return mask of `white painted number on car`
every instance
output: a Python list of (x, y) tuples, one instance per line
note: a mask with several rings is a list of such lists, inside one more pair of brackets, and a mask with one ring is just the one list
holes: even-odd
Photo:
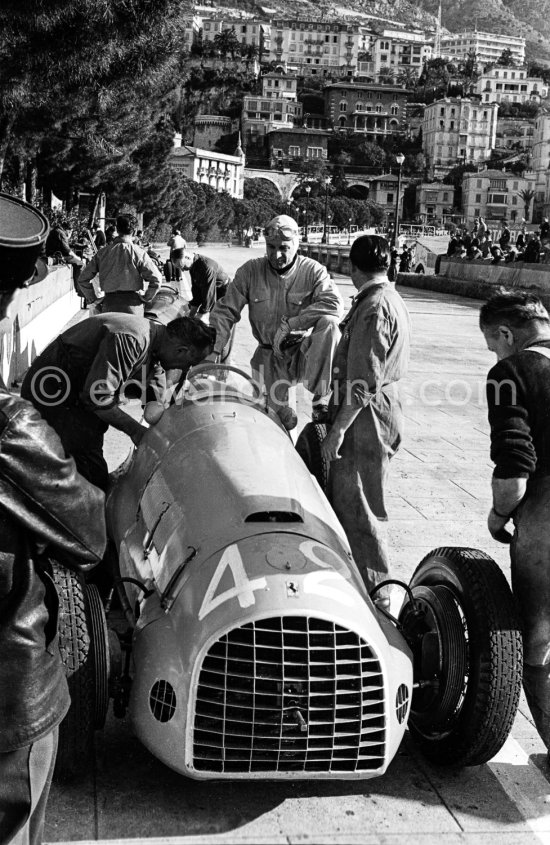
[[(329, 548), (324, 546), (313, 540), (308, 540), (301, 543), (299, 547), (301, 552), (311, 561), (323, 569), (339, 572), (347, 581), (351, 576), (350, 570), (344, 561), (334, 552)], [(319, 549), (324, 555), (330, 557), (329, 561), (320, 557), (316, 549)]]
[[(357, 603), (359, 596), (351, 586), (347, 584), (342, 575), (337, 572), (324, 570), (309, 573), (304, 576), (303, 585), (304, 593), (316, 595), (347, 606), (352, 607)], [(336, 582), (332, 584), (327, 584), (327, 581)]]
[[(267, 585), (265, 577), (249, 580), (245, 571), (241, 555), (237, 545), (231, 545), (224, 552), (219, 562), (206, 593), (199, 612), (199, 620), (203, 619), (213, 610), (225, 602), (233, 598), (237, 598), (241, 607), (248, 607), (255, 604), (254, 590), (264, 589)], [(216, 591), (227, 568), (231, 571), (235, 586), (215, 596)]]

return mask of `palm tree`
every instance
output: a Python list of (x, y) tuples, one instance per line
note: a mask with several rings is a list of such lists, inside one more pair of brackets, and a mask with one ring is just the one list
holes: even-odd
[(525, 189), (522, 189), (518, 194), (524, 202), (524, 210), (525, 218), (526, 222), (529, 222), (529, 211), (531, 202), (535, 195), (535, 191), (529, 188)]

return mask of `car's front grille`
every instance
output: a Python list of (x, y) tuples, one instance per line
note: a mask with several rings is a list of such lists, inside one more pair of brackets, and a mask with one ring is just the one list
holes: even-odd
[(380, 768), (384, 762), (385, 728), (383, 681), (380, 664), (372, 648), (355, 633), (334, 623), (316, 618), (292, 616), (260, 620), (230, 631), (210, 647), (202, 665), (196, 694), (193, 739), (193, 764), (197, 771), (217, 773), (295, 773), (299, 772), (358, 773)]

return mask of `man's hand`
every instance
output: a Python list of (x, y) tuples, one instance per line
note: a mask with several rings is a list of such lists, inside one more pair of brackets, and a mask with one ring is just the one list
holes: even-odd
[(285, 338), (289, 335), (291, 330), (286, 316), (283, 316), (281, 320), (281, 324), (274, 337), (273, 344), (273, 352), (275, 357), (279, 359), (283, 357), (283, 354), (281, 350), (281, 344)]
[(492, 537), (497, 541), (504, 544), (510, 544), (512, 540), (513, 536), (510, 532), (505, 529), (506, 524), (510, 521), (510, 516), (499, 516), (492, 507), (488, 517), (488, 529)]
[(330, 429), (321, 446), (321, 453), (323, 458), (328, 461), (339, 460), (341, 457), (339, 451), (344, 439), (345, 432), (333, 427)]

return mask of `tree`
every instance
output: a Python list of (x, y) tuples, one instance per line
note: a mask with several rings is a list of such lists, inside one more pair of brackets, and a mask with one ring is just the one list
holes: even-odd
[(526, 222), (529, 222), (530, 205), (535, 195), (535, 191), (529, 188), (523, 189), (518, 194), (523, 201), (524, 205), (524, 214)]
[(231, 29), (225, 29), (215, 35), (214, 42), (215, 48), (224, 56), (230, 54), (232, 59), (235, 60), (237, 54), (241, 54), (241, 45), (236, 33), (235, 28), (231, 26)]
[(498, 65), (506, 67), (511, 67), (515, 66), (515, 61), (514, 56), (510, 48), (505, 48), (501, 54), (498, 60)]
[[(16, 4), (6, 0), (0, 9), (0, 178), (7, 155), (11, 158), (12, 168), (20, 173), (40, 167), (39, 181), (46, 191), (52, 184), (62, 187), (68, 202), (76, 188), (102, 190), (111, 185), (138, 190), (144, 164), (150, 174), (155, 164), (138, 152), (168, 130), (163, 120), (174, 83), (181, 69), (180, 46), (183, 32), (182, 5), (179, 0), (52, 0), (46, 5), (43, 0), (22, 0)], [(171, 145), (162, 142), (156, 150), (165, 152), (157, 161), (159, 172), (164, 169)]]

